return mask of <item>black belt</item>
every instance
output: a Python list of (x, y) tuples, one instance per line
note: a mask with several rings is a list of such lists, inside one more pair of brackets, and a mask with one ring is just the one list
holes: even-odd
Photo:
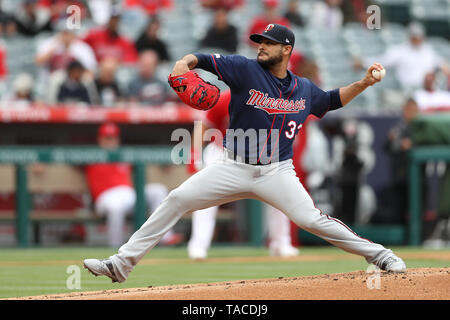
[(232, 160), (238, 162), (257, 166), (268, 165), (272, 163), (263, 163), (259, 162), (259, 161), (255, 163), (255, 160), (257, 160), (253, 158), (244, 157), (234, 154), (235, 153), (229, 150), (225, 149), (224, 148), (227, 157)]

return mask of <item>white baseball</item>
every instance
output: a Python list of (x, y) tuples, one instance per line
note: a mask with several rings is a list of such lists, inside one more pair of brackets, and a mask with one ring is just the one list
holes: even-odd
[(376, 69), (372, 70), (372, 76), (377, 80), (382, 80), (384, 77), (386, 73), (385, 69), (384, 68), (380, 70), (382, 71), (380, 71)]

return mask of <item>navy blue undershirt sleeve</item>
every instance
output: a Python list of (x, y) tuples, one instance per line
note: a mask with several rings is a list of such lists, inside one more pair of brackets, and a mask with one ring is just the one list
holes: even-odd
[(325, 91), (316, 86), (314, 83), (310, 82), (311, 86), (311, 113), (317, 117), (321, 118), (329, 111), (338, 109), (342, 107), (342, 105), (339, 92), (339, 88), (329, 91)]
[(195, 68), (199, 68), (210, 72), (215, 73), (215, 71), (212, 64), (211, 63), (211, 58), (209, 54), (196, 53), (194, 54), (197, 58), (198, 62)]
[(242, 87), (246, 80), (247, 69), (247, 65), (248, 59), (242, 56), (236, 55), (231, 55), (225, 56), (218, 54), (209, 54), (195, 53), (194, 55), (197, 57), (198, 61), (196, 68), (199, 68), (212, 73), (216, 75), (218, 79), (224, 82), (231, 88), (237, 88)]
[(343, 107), (340, 97), (340, 89), (339, 88), (335, 89), (330, 91), (329, 90), (330, 94), (331, 105), (329, 110), (335, 110)]

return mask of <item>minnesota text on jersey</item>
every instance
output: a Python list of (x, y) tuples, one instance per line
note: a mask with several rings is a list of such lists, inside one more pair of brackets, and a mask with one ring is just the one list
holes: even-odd
[(306, 100), (302, 98), (298, 100), (290, 100), (281, 98), (277, 98), (269, 97), (268, 93), (264, 93), (258, 90), (253, 89), (249, 90), (250, 97), (245, 104), (252, 105), (267, 112), (269, 114), (297, 113), (300, 111), (305, 109)]

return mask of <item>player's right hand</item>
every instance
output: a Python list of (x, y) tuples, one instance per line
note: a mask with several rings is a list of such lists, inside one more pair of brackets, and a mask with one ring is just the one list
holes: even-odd
[(374, 70), (378, 70), (380, 71), (385, 68), (379, 63), (373, 63), (368, 69), (363, 80), (366, 85), (371, 86), (376, 83), (381, 81), (381, 79), (375, 79), (372, 74), (373, 69)]

